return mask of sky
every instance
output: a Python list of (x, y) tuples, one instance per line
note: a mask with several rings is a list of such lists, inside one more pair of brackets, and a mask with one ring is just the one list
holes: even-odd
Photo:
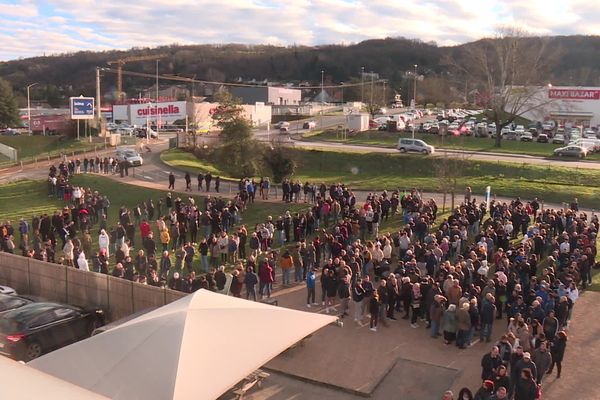
[(151, 47), (174, 44), (206, 44), (231, 43), (289, 45), (350, 44), (373, 38), (398, 37), (434, 41), (439, 45), (454, 45), (493, 35), (503, 27), (519, 27), (532, 34), (549, 35), (567, 35), (571, 34), (600, 35), (600, 1), (596, 0), (284, 0), (104, 0), (0, 0), (0, 61), (35, 56), (56, 54), (87, 50), (127, 49), (134, 47)]

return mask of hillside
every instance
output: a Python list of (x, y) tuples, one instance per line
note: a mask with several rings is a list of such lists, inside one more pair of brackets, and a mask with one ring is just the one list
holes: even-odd
[[(366, 71), (375, 71), (388, 80), (393, 89), (404, 92), (410, 88), (410, 82), (403, 78), (405, 71), (411, 70), (414, 64), (419, 64), (419, 72), (427, 78), (442, 79), (446, 68), (441, 61), (450, 56), (455, 57), (471, 43), (453, 47), (439, 47), (434, 44), (400, 38), (390, 38), (378, 40), (369, 40), (354, 45), (300, 46), (281, 47), (256, 45), (175, 45), (156, 48), (135, 48), (128, 51), (82, 52), (45, 57), (37, 57), (0, 63), (0, 77), (7, 79), (13, 85), (20, 103), (24, 103), (24, 88), (28, 83), (37, 82), (41, 83), (32, 93), (32, 100), (44, 100), (53, 105), (66, 104), (66, 98), (72, 95), (95, 93), (95, 66), (107, 66), (108, 61), (130, 56), (165, 53), (170, 56), (160, 61), (160, 74), (174, 74), (208, 80), (233, 82), (239, 78), (262, 80), (266, 79), (284, 82), (320, 82), (320, 70), (325, 70), (327, 82), (346, 82), (359, 79), (362, 65)], [(600, 36), (557, 36), (550, 38), (550, 50), (561, 56), (554, 59), (549, 75), (541, 79), (557, 85), (600, 85), (600, 67), (596, 61), (600, 56)], [(131, 96), (137, 96), (139, 91), (153, 84), (152, 80), (124, 76), (124, 90)], [(133, 71), (155, 73), (155, 62), (129, 62), (124, 69)], [(114, 91), (117, 76), (107, 73), (103, 80), (104, 92)]]

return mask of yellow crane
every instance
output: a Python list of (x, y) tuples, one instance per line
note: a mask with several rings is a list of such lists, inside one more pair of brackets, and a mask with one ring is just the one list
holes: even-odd
[(119, 101), (123, 100), (122, 75), (122, 69), (123, 65), (129, 62), (144, 61), (152, 60), (156, 60), (169, 56), (166, 54), (156, 54), (158, 55), (135, 56), (128, 57), (112, 61), (106, 62), (110, 65), (117, 64), (117, 83), (118, 99)]

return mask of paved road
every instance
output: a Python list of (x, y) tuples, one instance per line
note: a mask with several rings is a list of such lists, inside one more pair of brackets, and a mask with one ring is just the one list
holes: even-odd
[[(527, 155), (480, 152), (474, 152), (455, 150), (438, 149), (433, 157), (442, 157), (447, 155), (448, 157), (465, 158), (471, 160), (476, 160), (494, 162), (498, 161), (521, 164), (531, 164), (535, 165), (587, 169), (600, 169), (600, 163), (595, 162), (572, 160), (557, 160)], [(296, 140), (293, 138), (287, 141), (292, 146), (301, 148), (322, 149), (326, 150), (331, 149), (349, 151), (364, 152), (387, 153), (400, 154), (397, 149), (391, 147), (387, 147), (363, 145), (354, 145), (331, 142), (303, 140)]]

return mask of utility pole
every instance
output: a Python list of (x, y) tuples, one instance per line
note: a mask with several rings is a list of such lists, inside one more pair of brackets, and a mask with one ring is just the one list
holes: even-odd
[(370, 102), (370, 106), (373, 107), (373, 103), (374, 87), (374, 83), (373, 79), (374, 75), (373, 71), (371, 71), (371, 85)]
[(320, 123), (321, 129), (323, 129), (323, 121), (324, 101), (324, 70), (321, 70), (321, 104)]
[(156, 131), (158, 135), (159, 129), (159, 115), (158, 111), (159, 91), (159, 61), (157, 58), (156, 63), (156, 105), (155, 103), (156, 111)]
[(383, 80), (383, 104), (385, 108), (387, 106), (386, 97), (386, 82), (387, 81)]

